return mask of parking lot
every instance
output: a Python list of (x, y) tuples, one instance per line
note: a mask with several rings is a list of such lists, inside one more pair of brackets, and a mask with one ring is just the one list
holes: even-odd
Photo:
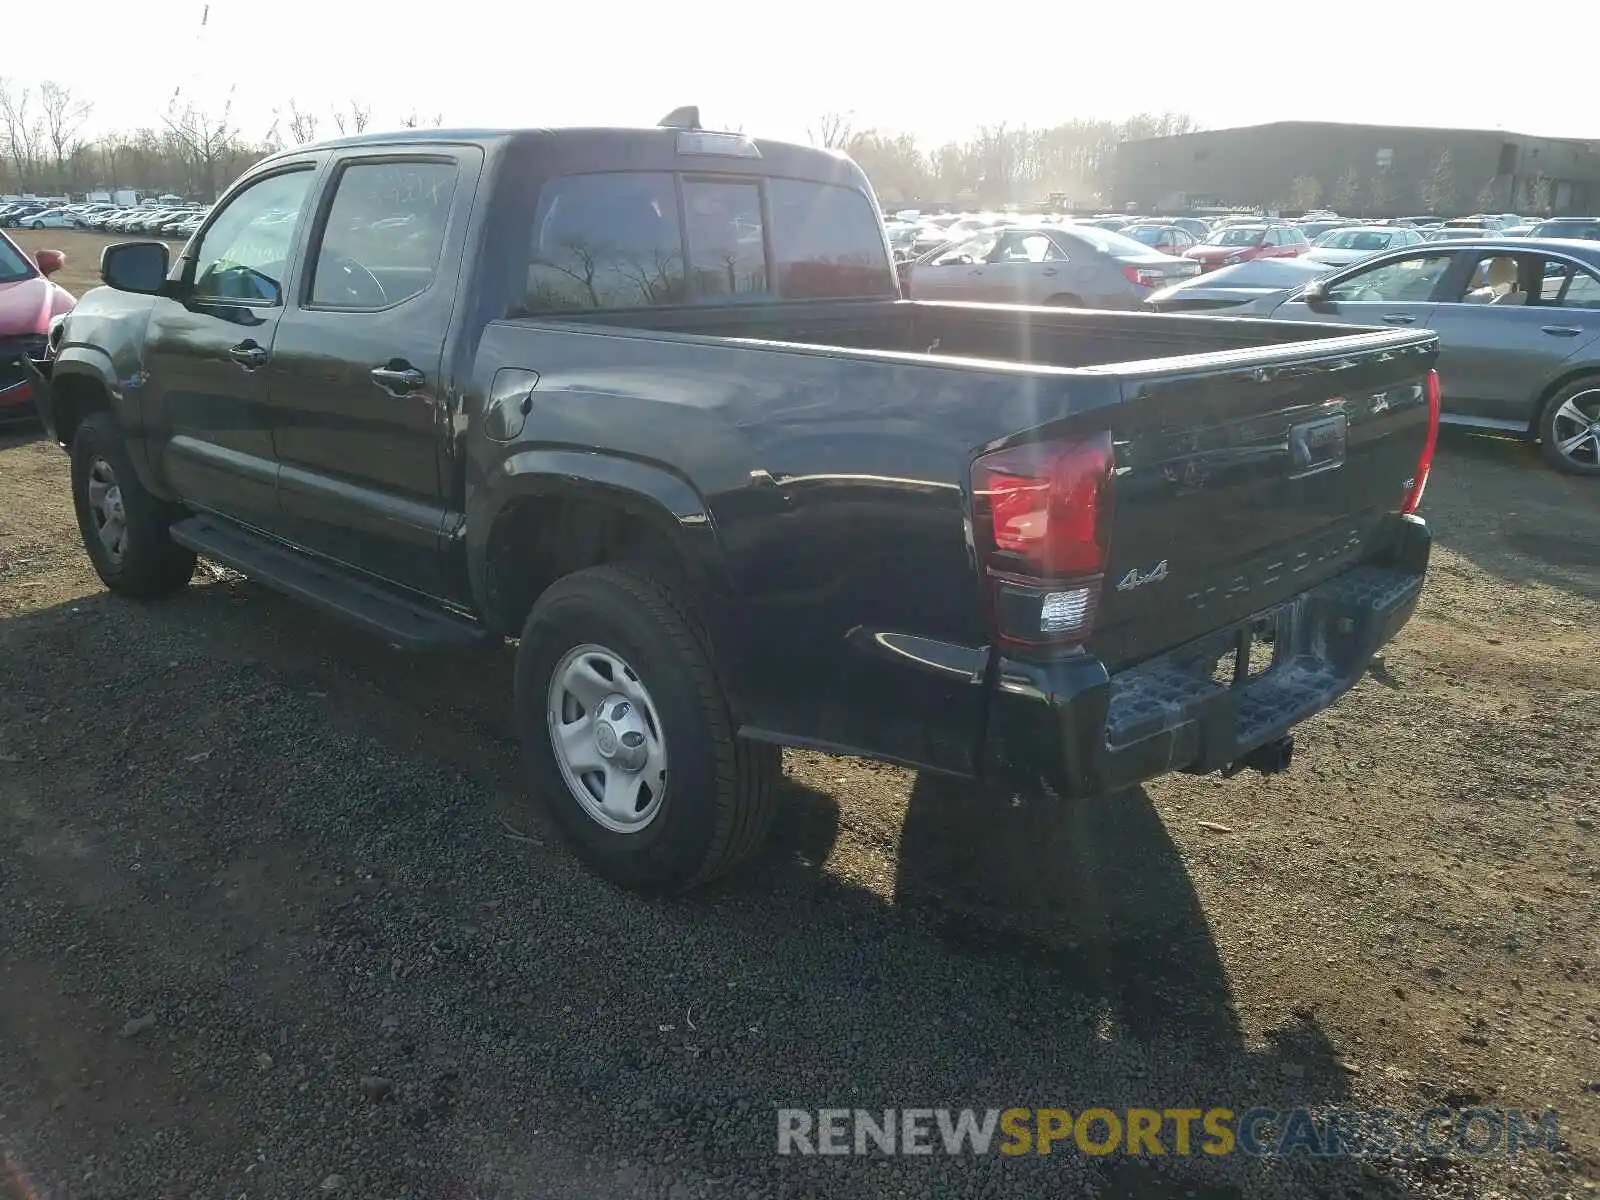
[[(103, 591), (81, 549), (62, 452), (20, 429), (0, 438), (0, 1195), (73, 1196), (977, 1196), (1236, 1197), (1582, 1195), (1600, 1176), (1600, 630), (1600, 509), (1591, 483), (1543, 468), (1533, 447), (1500, 438), (1445, 434), (1423, 510), (1438, 538), (1422, 610), (1360, 688), (1302, 730), (1293, 771), (1270, 778), (1173, 777), (1094, 803), (997, 796), (895, 768), (791, 751), (777, 835), (754, 871), (695, 899), (651, 903), (584, 874), (525, 799), (509, 718), (510, 658), (407, 658), (247, 581), (204, 566), (178, 601), (144, 608)], [(1404, 1162), (1178, 1158), (794, 1159), (775, 1155), (776, 1107), (992, 1106), (1521, 1108), (1559, 1111), (1568, 1154)], [(68, 251), (65, 287), (86, 291), (103, 237), (46, 230), (16, 240)]]

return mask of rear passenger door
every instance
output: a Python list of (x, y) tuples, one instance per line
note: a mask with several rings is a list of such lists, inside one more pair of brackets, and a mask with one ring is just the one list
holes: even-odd
[(446, 518), (444, 458), (451, 453), (446, 405), (451, 391), (443, 352), (461, 274), (466, 230), (483, 156), (478, 147), (442, 145), (421, 153), (356, 152), (340, 156), (330, 164), (294, 297), (280, 319), (269, 378), (269, 401), (280, 468), (280, 506), (286, 534), (297, 544), (354, 568), (433, 596), (452, 598), (450, 575), (444, 570), (441, 535)]
[[(1439, 304), (1431, 322), (1441, 339), (1440, 378), (1449, 412), (1519, 429), (1531, 422), (1535, 394), (1575, 356), (1581, 355), (1600, 335), (1600, 278), (1577, 263), (1534, 253), (1508, 255), (1504, 250), (1473, 254), (1473, 268), (1454, 277), (1449, 295)], [(1491, 260), (1507, 258), (1517, 262), (1518, 288), (1506, 303), (1468, 302), (1468, 286), (1481, 281)]]

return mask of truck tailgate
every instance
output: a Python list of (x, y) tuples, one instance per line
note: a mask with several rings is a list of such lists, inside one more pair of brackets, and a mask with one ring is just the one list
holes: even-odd
[(1401, 505), (1429, 433), (1426, 375), (1437, 357), (1437, 339), (1426, 333), (1398, 346), (1390, 334), (1252, 352), (1247, 366), (1235, 355), (1205, 355), (1116, 366), (1124, 397), (1111, 418), (1116, 451), (1113, 512), (1103, 594), (1090, 648), (1112, 671), (1269, 608), (1346, 570), (1369, 553), (1385, 517)]

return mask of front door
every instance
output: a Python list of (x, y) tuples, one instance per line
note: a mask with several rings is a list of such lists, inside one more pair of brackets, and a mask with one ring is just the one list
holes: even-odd
[(911, 293), (912, 299), (973, 302), (992, 300), (987, 285), (988, 257), (998, 241), (998, 233), (987, 231), (956, 244), (927, 261), (916, 263), (912, 268)]
[(251, 181), (226, 199), (180, 263), (179, 299), (157, 297), (152, 301), (139, 394), (144, 450), (158, 477), (190, 506), (270, 531), (277, 525), (277, 464), (268, 412), (265, 370), (271, 355), (295, 256), (296, 236), (316, 172), (316, 159), (310, 158)]
[(1426, 328), (1435, 309), (1435, 297), (1458, 252), (1450, 250), (1432, 250), (1383, 259), (1342, 272), (1327, 280), (1324, 300), (1312, 307), (1298, 294), (1280, 304), (1272, 313), (1273, 318), (1382, 326)]
[(440, 542), (446, 514), (444, 461), (451, 449), (444, 405), (447, 398), (443, 352), (465, 252), (465, 234), (483, 154), (475, 147), (443, 147), (425, 154), (354, 152), (335, 159), (306, 254), (307, 265), (279, 324), (269, 377), (274, 442), (280, 462), (280, 502), (288, 535), (296, 544), (363, 571), (433, 596), (452, 598)]

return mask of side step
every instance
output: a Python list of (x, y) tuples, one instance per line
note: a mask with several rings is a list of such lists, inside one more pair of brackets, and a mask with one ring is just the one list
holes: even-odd
[(487, 640), (487, 632), (471, 622), (431, 608), (253, 534), (198, 515), (181, 521), (170, 527), (173, 540), (248, 577), (316, 607), (406, 650), (465, 648)]

